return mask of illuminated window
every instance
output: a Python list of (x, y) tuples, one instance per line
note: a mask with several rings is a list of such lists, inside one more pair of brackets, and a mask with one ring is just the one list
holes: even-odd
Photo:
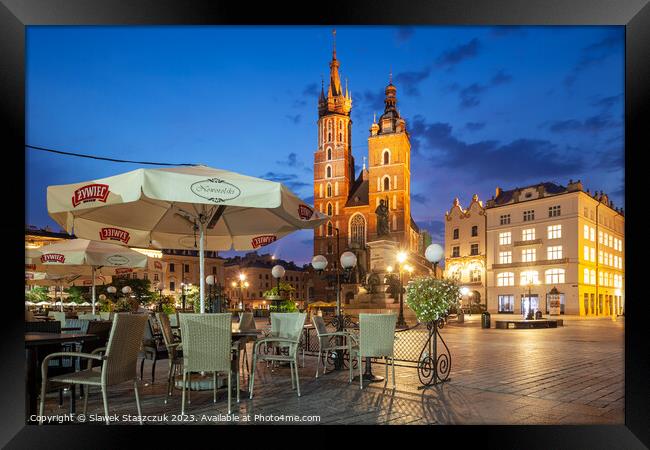
[(458, 228), (454, 228), (453, 231), (453, 239), (459, 239), (459, 230)]
[(609, 247), (613, 247), (613, 236), (611, 235), (609, 235), (608, 245)]
[(470, 255), (478, 255), (479, 253), (479, 244), (471, 244), (470, 249)]
[(536, 271), (530, 270), (532, 271), (525, 271), (521, 272), (520, 277), (520, 284), (523, 285), (527, 285), (530, 283), (534, 284), (538, 284), (539, 283), (538, 272)]
[(480, 282), (481, 280), (481, 270), (479, 269), (472, 269), (470, 273), (470, 281), (473, 282)]
[(585, 284), (589, 284), (589, 270), (588, 268), (584, 268), (583, 277), (583, 281)]
[(535, 214), (534, 210), (528, 210), (523, 212), (523, 221), (531, 221), (535, 219)]
[(508, 264), (512, 263), (512, 252), (510, 251), (504, 251), (499, 253), (499, 263), (502, 264)]
[(600, 231), (598, 233), (598, 240), (599, 244), (602, 244), (603, 242), (603, 233), (604, 232)]
[(598, 281), (599, 285), (603, 285), (603, 277), (604, 273), (601, 271), (599, 271), (598, 274)]
[(522, 262), (534, 262), (536, 259), (536, 249), (523, 249), (522, 252)]
[(499, 234), (499, 244), (502, 245), (510, 245), (511, 243), (511, 232), (503, 232)]
[(562, 246), (551, 246), (547, 248), (547, 259), (551, 260), (556, 259), (560, 259), (563, 257), (562, 254)]
[(595, 248), (590, 248), (590, 253), (591, 261), (595, 262)]
[(505, 272), (497, 274), (497, 286), (514, 286), (514, 273), (510, 272)]
[(589, 227), (588, 225), (584, 225), (583, 232), (583, 238), (586, 239), (584, 240), (589, 239)]
[(547, 231), (548, 239), (557, 239), (562, 237), (562, 225), (552, 225), (547, 227)]
[(595, 229), (592, 227), (590, 227), (590, 241), (595, 242)]
[(595, 270), (591, 269), (593, 270), (590, 270), (590, 284), (595, 285), (596, 283), (596, 277)]
[(598, 255), (598, 260), (599, 264), (603, 264), (603, 251), (601, 250), (599, 250)]
[(549, 269), (545, 271), (546, 284), (557, 284), (565, 282), (565, 270), (560, 268), (552, 268), (554, 269)]
[(522, 230), (522, 240), (525, 241), (535, 240), (535, 229), (533, 228), (531, 229), (526, 229)]
[(514, 312), (514, 295), (498, 295), (498, 313), (510, 313)]

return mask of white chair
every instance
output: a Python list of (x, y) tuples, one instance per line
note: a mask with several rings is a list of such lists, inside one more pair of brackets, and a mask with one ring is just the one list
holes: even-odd
[(363, 386), (362, 362), (361, 357), (384, 357), (385, 361), (386, 375), (385, 379), (388, 383), (388, 359), (390, 358), (392, 368), (393, 388), (395, 387), (394, 349), (395, 331), (397, 316), (394, 314), (359, 314), (359, 338), (353, 337), (357, 344), (353, 345), (351, 349), (349, 365), (349, 370), (350, 382), (352, 382), (352, 360), (355, 356), (358, 362), (360, 377), (360, 390)]
[[(316, 331), (319, 345), (318, 357), (315, 378), (318, 378), (321, 359), (321, 356), (323, 358), (324, 374), (326, 373), (327, 363), (327, 356), (330, 352), (338, 350), (348, 350), (348, 354), (350, 355), (351, 346), (353, 341), (351, 337), (350, 333), (344, 331), (338, 332), (328, 332), (324, 319), (320, 316), (315, 315), (311, 318)], [(344, 341), (341, 345), (336, 342), (336, 337), (340, 337), (344, 338)]]

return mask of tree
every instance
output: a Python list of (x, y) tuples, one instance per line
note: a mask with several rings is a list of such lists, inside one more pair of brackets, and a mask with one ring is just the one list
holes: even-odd
[(25, 291), (25, 300), (30, 302), (37, 303), (48, 300), (48, 288), (40, 286), (35, 286), (29, 291)]

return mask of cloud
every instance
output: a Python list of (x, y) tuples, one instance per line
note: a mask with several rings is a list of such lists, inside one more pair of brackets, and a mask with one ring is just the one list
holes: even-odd
[(526, 180), (532, 178), (551, 176), (573, 175), (582, 168), (582, 162), (578, 156), (580, 151), (563, 148), (548, 140), (520, 138), (504, 144), (494, 140), (486, 140), (470, 143), (457, 139), (452, 132), (453, 128), (450, 124), (440, 122), (428, 123), (419, 115), (412, 120), (411, 131), (416, 158), (424, 159), (424, 163), (459, 171), (475, 179), (500, 181), (506, 179), (510, 181)]
[(480, 84), (475, 82), (463, 88), (461, 87), (458, 88), (461, 108), (469, 108), (477, 106), (480, 104), (480, 98), (481, 94), (485, 93), (489, 88), (508, 83), (512, 80), (512, 76), (503, 72), (503, 70), (501, 70), (492, 77), (487, 85)]
[(292, 122), (292, 123), (296, 124), (300, 123), (301, 118), (301, 114), (297, 114), (295, 115), (286, 115), (284, 116)]
[(440, 67), (444, 67), (451, 68), (464, 60), (477, 56), (481, 47), (480, 41), (476, 38), (474, 38), (468, 42), (441, 53), (436, 60), (436, 64)]
[(513, 77), (511, 75), (507, 74), (502, 70), (499, 70), (492, 78), (490, 84), (493, 86), (495, 86), (507, 83), (511, 81)]
[(477, 131), (482, 129), (486, 126), (485, 122), (468, 122), (465, 124), (465, 128), (470, 131)]
[(548, 121), (541, 124), (539, 128), (548, 128), (548, 130), (554, 133), (576, 132), (595, 133), (608, 129), (617, 128), (621, 126), (621, 122), (614, 121), (609, 114), (601, 113), (590, 117), (582, 121), (575, 119)]
[(620, 30), (616, 29), (610, 31), (600, 40), (582, 48), (578, 62), (572, 69), (570, 73), (565, 78), (564, 83), (566, 87), (570, 87), (574, 84), (581, 72), (588, 68), (601, 62), (614, 53), (623, 51), (624, 45), (623, 33)]
[(301, 93), (302, 98), (300, 98), (294, 101), (293, 106), (295, 108), (303, 107), (307, 105), (308, 102), (315, 104), (317, 100), (320, 93), (319, 87), (317, 83), (308, 83), (303, 89)]
[(593, 168), (598, 169), (604, 170), (608, 172), (613, 172), (625, 169), (625, 162), (624, 151), (621, 149), (617, 149), (615, 150), (608, 150), (603, 152), (594, 159)]
[(290, 152), (287, 156), (286, 160), (279, 160), (275, 162), (283, 166), (294, 167), (303, 167), (304, 165), (302, 162), (298, 161), (297, 154), (294, 152)]
[(611, 96), (602, 97), (592, 102), (592, 106), (599, 107), (606, 111), (610, 110), (614, 106), (618, 104), (622, 104), (623, 95), (621, 94)]
[(418, 85), (425, 79), (429, 76), (430, 72), (430, 68), (427, 67), (420, 71), (415, 71), (403, 72), (396, 75), (395, 79), (395, 83), (398, 87), (403, 88), (406, 94), (415, 96), (419, 95)]
[(283, 184), (293, 191), (296, 191), (306, 187), (311, 187), (313, 183), (309, 183), (299, 180), (297, 175), (293, 174), (282, 173), (270, 171), (260, 176), (261, 178), (282, 183)]
[(398, 43), (404, 43), (410, 40), (414, 33), (414, 28), (409, 26), (399, 26), (396, 32), (396, 38)]

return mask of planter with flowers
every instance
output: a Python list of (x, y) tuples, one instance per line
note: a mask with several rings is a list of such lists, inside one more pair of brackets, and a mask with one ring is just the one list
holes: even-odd
[[(420, 323), (425, 324), (428, 331), (428, 338), (420, 354), (418, 366), (418, 375), (422, 384), (427, 386), (448, 380), (451, 366), (451, 355), (449, 349), (439, 332), (450, 309), (457, 306), (461, 297), (460, 288), (454, 280), (446, 279), (439, 279), (429, 276), (415, 278), (409, 282), (406, 288), (406, 302), (410, 309), (414, 311)], [(438, 345), (438, 339), (442, 345)]]

